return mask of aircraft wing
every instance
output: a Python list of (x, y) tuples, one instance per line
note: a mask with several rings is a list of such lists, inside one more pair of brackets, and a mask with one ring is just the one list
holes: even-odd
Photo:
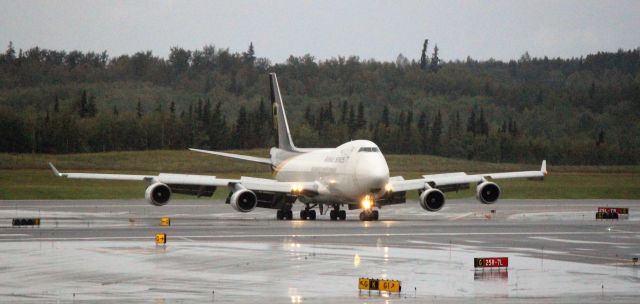
[(141, 175), (119, 174), (85, 173), (66, 173), (59, 172), (53, 164), (49, 162), (49, 166), (56, 176), (74, 179), (113, 180), (126, 181), (145, 181), (149, 183), (163, 183), (170, 186), (175, 185), (206, 186), (235, 188), (238, 184), (247, 189), (258, 192), (266, 192), (289, 193), (297, 195), (305, 195), (312, 196), (318, 194), (318, 184), (314, 182), (304, 182), (300, 183), (288, 182), (281, 182), (270, 179), (247, 177), (242, 177), (239, 179), (222, 179), (215, 176), (165, 173), (161, 173), (157, 175)]
[(543, 179), (547, 173), (546, 160), (544, 160), (539, 171), (528, 171), (508, 172), (496, 173), (476, 174), (470, 175), (463, 172), (450, 173), (427, 175), (423, 175), (421, 179), (416, 179), (406, 180), (397, 177), (390, 179), (389, 184), (392, 191), (397, 192), (424, 189), (429, 187), (438, 188), (448, 188), (453, 189), (458, 185), (467, 185), (471, 183), (478, 183), (489, 180), (510, 179), (518, 178)]

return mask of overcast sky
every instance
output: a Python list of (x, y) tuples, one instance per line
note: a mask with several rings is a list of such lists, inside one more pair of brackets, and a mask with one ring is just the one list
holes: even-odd
[(0, 43), (3, 51), (11, 40), (17, 48), (27, 49), (35, 46), (58, 50), (107, 51), (111, 57), (149, 49), (156, 55), (167, 56), (171, 45), (194, 49), (210, 44), (244, 52), (252, 41), (258, 57), (267, 57), (275, 63), (284, 61), (291, 54), (298, 56), (308, 53), (320, 59), (357, 54), (360, 58), (393, 61), (400, 52), (410, 59), (418, 59), (424, 38), (430, 39), (430, 51), (434, 44), (438, 44), (442, 60), (463, 59), (469, 56), (476, 59), (517, 59), (526, 51), (537, 57), (575, 57), (601, 51), (636, 48), (640, 46), (640, 1), (432, 1), (224, 1), (50, 1), (0, 0)]

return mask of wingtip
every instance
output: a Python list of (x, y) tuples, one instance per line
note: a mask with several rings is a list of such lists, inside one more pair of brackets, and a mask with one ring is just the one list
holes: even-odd
[(546, 160), (543, 160), (542, 162), (541, 169), (540, 171), (545, 175), (549, 174), (548, 173), (547, 169), (547, 165)]
[(51, 162), (48, 162), (49, 166), (55, 175), (56, 176), (61, 176), (60, 172), (57, 169)]

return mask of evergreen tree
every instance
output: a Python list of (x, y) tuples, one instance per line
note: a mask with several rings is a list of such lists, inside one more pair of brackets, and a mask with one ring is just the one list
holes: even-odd
[(255, 55), (254, 47), (252, 43), (251, 41), (248, 49), (247, 52), (243, 53), (243, 55), (245, 63), (253, 65), (253, 62), (254, 64), (256, 58)]
[(483, 135), (487, 136), (489, 132), (489, 128), (488, 123), (485, 118), (483, 109), (481, 107), (480, 117), (477, 121), (476, 129), (478, 133)]
[(431, 71), (436, 72), (438, 72), (439, 68), (440, 68), (439, 63), (440, 59), (439, 58), (438, 52), (439, 50), (436, 43), (436, 45), (434, 47), (433, 56), (432, 54), (431, 63), (431, 68), (430, 66)]
[(239, 139), (235, 143), (235, 148), (248, 148), (248, 144), (252, 139), (251, 134), (251, 130), (249, 122), (247, 115), (247, 111), (244, 105), (242, 105), (239, 110), (235, 126), (234, 138)]
[(353, 105), (350, 105), (349, 108), (349, 114), (348, 125), (349, 135), (350, 139), (353, 139), (353, 134), (357, 128), (357, 123)]
[(175, 119), (176, 106), (174, 101), (171, 101), (169, 109), (170, 111), (170, 117), (172, 121)]
[(114, 105), (113, 108), (112, 112), (113, 116), (118, 116), (119, 114), (119, 112), (116, 105)]
[(4, 58), (7, 63), (12, 63), (16, 58), (16, 54), (12, 41), (10, 41), (7, 49), (5, 53), (5, 54)]
[(422, 70), (426, 70), (428, 65), (428, 59), (426, 54), (428, 45), (428, 39), (425, 39), (423, 45), (420, 61), (420, 66)]
[(442, 133), (443, 125), (442, 117), (440, 111), (438, 111), (435, 117), (433, 125), (431, 129), (431, 145), (432, 151), (434, 154), (438, 154), (440, 150), (440, 137)]
[(471, 133), (474, 135), (476, 135), (476, 131), (477, 131), (476, 127), (477, 125), (475, 109), (473, 108), (472, 107), (470, 115), (467, 122), (467, 132)]
[(357, 115), (357, 129), (362, 129), (366, 127), (366, 121), (364, 111), (364, 107), (362, 102), (360, 102), (358, 106)]
[(598, 138), (596, 142), (596, 146), (599, 147), (604, 143), (604, 140), (605, 134), (603, 130), (600, 130), (599, 134), (598, 132)]
[(429, 148), (430, 144), (429, 139), (429, 124), (427, 120), (427, 113), (423, 110), (420, 115), (417, 126), (418, 128), (418, 132), (420, 135), (420, 152), (425, 153), (430, 153)]
[(210, 99), (206, 99), (208, 101), (204, 102), (201, 114), (201, 119), (203, 126), (205, 130), (209, 128), (210, 124), (211, 112), (211, 104)]
[(88, 99), (86, 90), (83, 90), (81, 96), (81, 97), (77, 106), (77, 111), (80, 117), (83, 118), (87, 116), (88, 109), (87, 111), (88, 103)]
[(266, 109), (265, 102), (264, 104), (264, 99), (261, 99), (257, 110), (255, 120), (253, 124), (254, 126), (254, 135), (256, 140), (255, 147), (264, 147), (268, 145), (267, 139), (270, 134), (268, 130), (271, 130), (270, 125), (269, 114)]
[(381, 115), (381, 122), (385, 127), (389, 127), (390, 123), (390, 116), (389, 109), (387, 104), (385, 104)]
[(53, 106), (54, 113), (59, 113), (60, 109), (59, 100), (58, 95), (55, 95), (54, 104), (54, 108)]
[(329, 101), (327, 111), (327, 118), (330, 123), (333, 124), (335, 123), (335, 120), (332, 107), (332, 103), (333, 102)]
[(453, 121), (449, 126), (450, 132), (452, 138), (455, 138), (459, 137), (462, 133), (462, 128), (461, 124), (462, 124), (459, 112), (460, 111), (456, 111)]
[(143, 111), (144, 111), (142, 107), (140, 99), (138, 99), (136, 110), (136, 115), (138, 119), (141, 119), (144, 113)]
[(86, 116), (89, 117), (94, 117), (96, 116), (98, 111), (97, 108), (96, 100), (95, 96), (90, 96), (86, 107)]
[(311, 106), (312, 105), (308, 104), (305, 110), (304, 117), (306, 123), (312, 126), (316, 125), (315, 124), (315, 120), (314, 116), (312, 112)]

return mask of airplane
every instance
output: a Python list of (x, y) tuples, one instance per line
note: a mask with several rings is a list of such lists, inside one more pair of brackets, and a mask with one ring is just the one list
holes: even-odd
[(292, 206), (298, 201), (305, 205), (300, 212), (300, 220), (316, 220), (316, 207), (322, 216), (330, 209), (329, 216), (332, 221), (347, 219), (345, 208), (352, 210), (362, 210), (358, 218), (363, 221), (379, 220), (379, 209), (384, 206), (406, 203), (407, 191), (417, 191), (419, 195), (419, 204), (424, 210), (432, 212), (441, 210), (445, 204), (445, 192), (469, 188), (470, 184), (476, 184), (476, 197), (482, 204), (492, 204), (498, 200), (501, 191), (495, 180), (516, 178), (541, 179), (547, 174), (546, 163), (543, 159), (540, 171), (529, 171), (477, 174), (468, 174), (461, 172), (425, 175), (421, 178), (405, 180), (402, 176), (390, 177), (387, 163), (378, 146), (370, 140), (353, 140), (334, 148), (298, 148), (293, 143), (276, 74), (269, 73), (270, 95), (276, 146), (270, 149), (270, 157), (266, 158), (190, 148), (192, 151), (263, 164), (271, 166), (276, 179), (268, 179), (242, 176), (238, 179), (224, 179), (213, 176), (163, 173), (156, 175), (104, 174), (96, 173), (60, 173), (51, 162), (50, 167), (56, 176), (77, 179), (144, 181), (150, 183), (145, 192), (145, 198), (151, 205), (164, 206), (169, 202), (173, 193), (211, 197), (218, 188), (226, 188), (230, 191), (225, 202), (238, 212), (249, 212), (257, 208), (277, 209), (276, 218), (280, 220), (293, 220)]

